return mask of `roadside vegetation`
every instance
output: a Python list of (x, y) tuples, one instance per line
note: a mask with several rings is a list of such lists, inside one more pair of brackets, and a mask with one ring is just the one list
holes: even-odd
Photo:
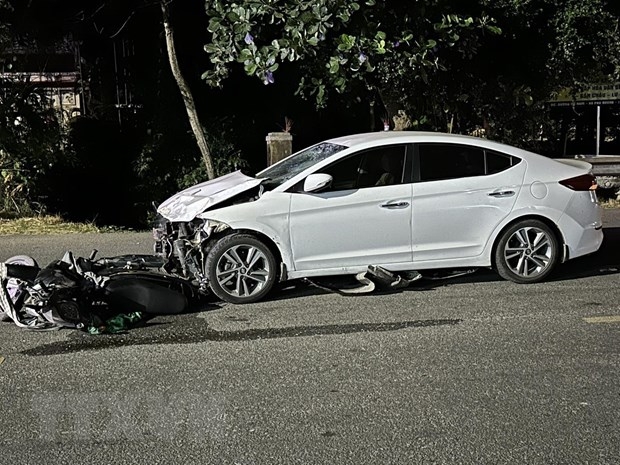
[(60, 216), (49, 215), (44, 216), (4, 219), (0, 218), (0, 235), (36, 235), (59, 234), (70, 234), (93, 233), (116, 232), (122, 231), (125, 229), (110, 227), (102, 227), (92, 223), (80, 223), (65, 221)]
[(600, 198), (600, 203), (603, 208), (612, 209), (616, 208), (620, 208), (620, 199), (616, 198), (602, 198), (601, 200)]
[[(151, 205), (192, 184), (239, 169), (254, 173), (265, 167), (265, 135), (273, 131), (292, 132), (294, 150), (333, 136), (384, 129), (425, 130), (477, 135), (554, 157), (593, 151), (594, 134), (577, 130), (577, 112), (549, 108), (549, 102), (562, 93), (620, 81), (620, 3), (608, 0), (423, 0), (412, 2), (285, 0), (276, 2), (251, 0), (190, 2), (175, 0), (108, 0), (104, 2), (31, 0), (0, 0), (0, 218), (61, 218), (81, 229), (113, 225), (123, 228), (144, 228), (155, 214)], [(75, 85), (83, 104), (75, 113), (51, 109), (52, 95), (36, 82), (41, 74), (60, 71), (77, 76)], [(605, 136), (620, 148), (620, 128), (610, 125)], [(294, 128), (280, 126), (287, 120), (295, 121)], [(46, 221), (50, 229), (64, 222)]]

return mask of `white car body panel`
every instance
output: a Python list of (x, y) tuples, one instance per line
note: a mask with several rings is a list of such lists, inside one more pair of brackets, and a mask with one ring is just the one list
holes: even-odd
[(266, 193), (259, 199), (253, 202), (243, 203), (201, 213), (197, 218), (209, 219), (224, 223), (234, 230), (246, 230), (258, 232), (268, 237), (278, 248), (287, 267), (291, 269), (293, 262), (290, 252), (291, 248), (288, 223), (290, 204), (292, 194), (272, 191)]
[(481, 238), (487, 238), (511, 212), (518, 197), (527, 166), (524, 161), (508, 169), (493, 175), (415, 183), (413, 189), (413, 257), (415, 263), (435, 260), (468, 258), (481, 255), (486, 244)]
[[(322, 269), (335, 267), (366, 266), (370, 263), (386, 263), (411, 262), (411, 184), (396, 185), (316, 194), (297, 193), (292, 195), (290, 217), (290, 231), (294, 260), (294, 269), (298, 271)], [(362, 220), (364, 228), (359, 228)]]

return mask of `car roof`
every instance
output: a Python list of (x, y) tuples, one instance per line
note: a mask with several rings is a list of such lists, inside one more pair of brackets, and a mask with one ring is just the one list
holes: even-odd
[(506, 144), (492, 141), (484, 138), (465, 135), (437, 132), (415, 131), (379, 131), (354, 134), (333, 138), (325, 142), (337, 144), (351, 148), (363, 149), (385, 144), (394, 143), (447, 143), (471, 145), (518, 157), (530, 162), (536, 162), (539, 167), (549, 172), (561, 172), (568, 176), (573, 172), (591, 169), (591, 165), (587, 163), (577, 163), (572, 159), (553, 158)]
[(325, 142), (328, 142), (349, 147), (374, 145), (378, 142), (383, 143), (391, 142), (398, 143), (431, 142), (442, 143), (461, 143), (469, 145), (475, 145), (486, 148), (501, 151), (509, 151), (513, 153), (517, 152), (521, 155), (533, 153), (512, 146), (492, 141), (483, 138), (471, 136), (438, 132), (414, 131), (378, 131), (346, 135), (330, 139)]

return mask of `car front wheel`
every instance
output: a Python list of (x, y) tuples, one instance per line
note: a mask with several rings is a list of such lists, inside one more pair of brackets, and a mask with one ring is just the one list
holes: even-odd
[(237, 304), (251, 303), (261, 299), (273, 288), (277, 275), (277, 264), (274, 254), (265, 243), (256, 237), (249, 234), (234, 234), (221, 238), (208, 253), (205, 266), (211, 289), (216, 296), (225, 301)]
[(533, 283), (541, 281), (552, 272), (559, 259), (559, 242), (554, 232), (544, 223), (538, 220), (525, 220), (516, 223), (503, 232), (499, 240), (495, 253), (495, 267), (500, 276), (508, 280), (518, 283)]

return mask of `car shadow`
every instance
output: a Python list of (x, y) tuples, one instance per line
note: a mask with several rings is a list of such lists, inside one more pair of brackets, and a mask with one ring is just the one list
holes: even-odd
[[(338, 286), (346, 290), (354, 287), (355, 278), (351, 276), (340, 276), (310, 280), (304, 279), (287, 282), (279, 289), (274, 290), (264, 301), (277, 301), (314, 295), (320, 295), (335, 293), (347, 297), (361, 298), (370, 295), (392, 294), (404, 292), (410, 292), (431, 291), (436, 288), (454, 284), (492, 282), (503, 280), (494, 270), (485, 268), (476, 269), (444, 269), (421, 271), (422, 278), (413, 282), (408, 286), (395, 289), (385, 287), (377, 288), (372, 292), (356, 294), (338, 291)], [(546, 281), (561, 281), (620, 273), (620, 228), (604, 228), (604, 240), (599, 250), (592, 254), (574, 259), (559, 265), (555, 271)], [(335, 288), (330, 291), (329, 287)]]
[[(218, 342), (338, 334), (373, 331), (393, 331), (406, 328), (460, 324), (461, 320), (433, 320), (405, 321), (389, 323), (337, 325), (219, 331), (209, 328), (204, 319), (198, 318), (194, 314), (219, 309), (223, 303), (214, 298), (208, 297), (195, 302), (183, 314), (165, 315), (149, 315), (131, 331), (118, 334), (105, 334), (94, 337), (81, 332), (71, 335), (68, 339), (22, 351), (21, 354), (37, 356), (61, 354), (71, 352), (112, 348), (122, 345), (171, 344), (205, 342), (209, 341)], [(561, 265), (547, 281), (561, 281), (620, 273), (620, 228), (605, 228), (603, 244), (597, 253), (575, 259)], [(433, 270), (422, 274), (421, 278), (402, 288), (394, 289), (379, 287), (372, 292), (363, 294), (341, 294), (345, 297), (360, 298), (385, 294), (431, 291), (447, 285), (501, 281), (500, 277), (490, 269), (451, 269)], [(295, 280), (280, 285), (265, 301), (277, 301), (333, 293), (306, 280)], [(351, 287), (353, 277), (348, 275), (342, 283)], [(183, 328), (180, 332), (175, 328)]]
[(558, 281), (567, 280), (620, 273), (620, 228), (604, 228), (604, 237), (603, 242), (599, 250), (593, 254), (577, 258), (569, 261), (559, 266), (555, 273), (549, 279), (549, 281)]

